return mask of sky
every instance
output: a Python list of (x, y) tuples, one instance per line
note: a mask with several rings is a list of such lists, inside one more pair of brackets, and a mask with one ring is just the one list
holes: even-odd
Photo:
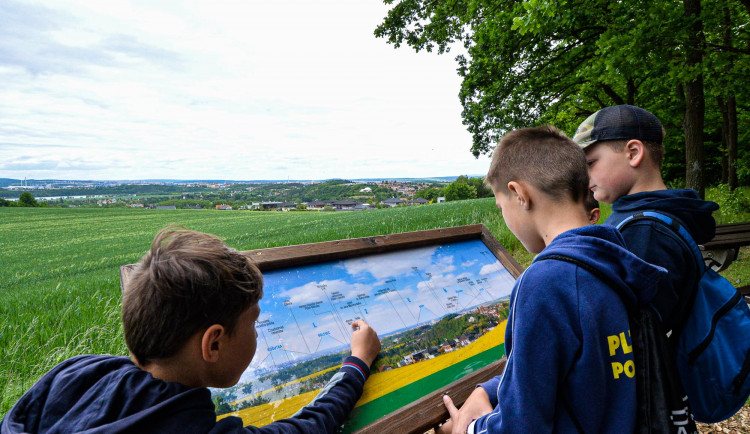
[(263, 0), (195, 2), (163, 0), (104, 0), (26, 1), (0, 0), (0, 167), (0, 178), (121, 180), (128, 179), (299, 179), (421, 177), (485, 174), (490, 162), (486, 156), (475, 159), (470, 152), (471, 136), (461, 122), (460, 79), (456, 72), (455, 51), (442, 55), (394, 47), (372, 33), (389, 10), (380, 0)]
[(252, 377), (258, 369), (295, 360), (320, 351), (338, 348), (349, 345), (351, 330), (348, 326), (353, 320), (363, 318), (382, 336), (438, 319), (450, 313), (454, 313), (509, 296), (515, 280), (479, 239), (386, 253), (338, 261), (264, 272), (264, 296), (260, 303), (261, 311), (257, 325), (259, 336), (257, 353), (244, 377)]

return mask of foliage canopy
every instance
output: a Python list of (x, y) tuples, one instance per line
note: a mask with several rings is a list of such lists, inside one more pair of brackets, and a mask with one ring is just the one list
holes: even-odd
[[(630, 104), (644, 107), (659, 117), (667, 131), (665, 173), (667, 180), (678, 181), (687, 175), (689, 186), (702, 188), (686, 169), (685, 160), (715, 181), (725, 180), (728, 173), (726, 134), (732, 132), (725, 119), (734, 117), (734, 136), (739, 131), (740, 145), (750, 138), (749, 90), (746, 73), (750, 68), (750, 1), (723, 0), (643, 1), (618, 2), (610, 0), (383, 0), (392, 7), (374, 33), (397, 47), (406, 44), (416, 50), (436, 51), (441, 54), (457, 48), (458, 74), (464, 79), (459, 92), (464, 123), (473, 136), (472, 153), (476, 156), (491, 152), (499, 138), (509, 130), (546, 123), (553, 124), (572, 134), (579, 123), (592, 113), (604, 107), (617, 104)], [(730, 163), (744, 182), (750, 182), (750, 176), (740, 168), (750, 166), (750, 152), (746, 145)], [(736, 98), (735, 113), (731, 114), (731, 97)]]

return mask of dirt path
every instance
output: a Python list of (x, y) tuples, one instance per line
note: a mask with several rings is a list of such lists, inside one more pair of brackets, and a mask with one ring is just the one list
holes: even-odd
[(709, 433), (743, 433), (741, 434), (750, 433), (750, 405), (745, 405), (739, 412), (732, 417), (724, 421), (714, 424), (698, 424), (699, 432), (704, 434)]

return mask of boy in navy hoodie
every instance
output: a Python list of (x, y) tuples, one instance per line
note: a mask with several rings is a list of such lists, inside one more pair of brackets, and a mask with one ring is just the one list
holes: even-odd
[[(618, 294), (588, 270), (595, 269), (604, 274), (634, 300), (645, 305), (653, 295), (655, 283), (665, 272), (645, 262), (628, 251), (619, 232), (610, 226), (592, 225), (584, 202), (590, 191), (585, 157), (578, 145), (553, 126), (513, 130), (497, 145), (486, 180), (493, 190), (506, 225), (530, 252), (539, 254), (513, 287), (505, 340), (507, 363), (503, 374), (478, 386), (459, 411), (448, 397), (443, 398), (452, 418), (440, 429), (441, 433), (634, 432), (636, 420), (636, 392), (634, 362), (629, 331), (628, 315)], [(555, 255), (574, 259), (583, 265), (555, 259)]]
[(217, 422), (209, 387), (225, 388), (235, 385), (254, 356), (257, 342), (255, 323), (260, 313), (258, 302), (262, 296), (262, 275), (252, 261), (211, 235), (187, 230), (165, 229), (156, 236), (149, 251), (132, 272), (123, 294), (122, 318), (124, 335), (131, 357), (99, 356), (88, 355), (71, 358), (51, 370), (18, 401), (0, 424), (2, 434), (27, 432), (44, 433), (210, 433), (334, 433), (354, 406), (361, 394), (370, 366), (380, 349), (380, 343), (374, 331), (364, 321), (354, 321), (351, 342), (352, 354), (314, 401), (289, 419), (278, 421), (261, 428), (243, 427), (240, 417), (227, 417)]
[[(711, 213), (719, 207), (713, 202), (701, 200), (696, 191), (688, 189), (668, 190), (663, 181), (660, 170), (664, 152), (662, 143), (665, 132), (659, 120), (651, 113), (641, 108), (628, 105), (606, 107), (593, 114), (578, 127), (574, 139), (584, 150), (589, 169), (590, 187), (598, 201), (612, 204), (612, 213), (604, 224), (616, 226), (627, 217), (643, 211), (656, 211), (671, 216), (687, 230), (699, 245), (714, 238), (716, 225)], [(672, 336), (679, 335), (680, 319), (685, 318), (690, 308), (699, 275), (693, 253), (681, 240), (676, 232), (662, 223), (643, 218), (625, 226), (621, 232), (629, 250), (646, 261), (664, 268), (669, 272), (668, 278), (662, 279), (652, 305), (660, 316), (666, 330), (673, 330)]]

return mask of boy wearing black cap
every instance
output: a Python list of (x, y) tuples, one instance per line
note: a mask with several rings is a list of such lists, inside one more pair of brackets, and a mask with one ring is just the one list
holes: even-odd
[[(664, 151), (662, 143), (665, 133), (660, 121), (651, 113), (641, 108), (628, 105), (619, 105), (605, 108), (594, 113), (579, 126), (573, 139), (584, 149), (590, 177), (589, 187), (594, 193), (595, 200), (613, 204), (612, 213), (604, 224), (616, 226), (628, 217), (644, 211), (653, 211), (669, 215), (686, 229), (698, 244), (709, 241), (715, 234), (715, 222), (711, 214), (719, 206), (713, 202), (701, 200), (696, 191), (688, 189), (667, 189), (660, 172)], [(669, 278), (661, 279), (658, 291), (652, 302), (667, 330), (675, 330), (688, 312), (699, 274), (694, 256), (675, 231), (661, 222), (649, 219), (637, 219), (621, 229), (629, 250), (647, 262), (664, 267), (669, 271)]]

